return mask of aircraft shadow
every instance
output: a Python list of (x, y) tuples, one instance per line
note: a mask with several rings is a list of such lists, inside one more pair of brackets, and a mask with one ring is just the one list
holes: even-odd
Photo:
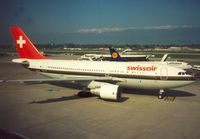
[[(148, 95), (151, 96), (158, 96), (158, 90), (152, 90), (136, 89), (123, 89), (123, 93), (132, 94)], [(190, 97), (195, 96), (197, 95), (189, 92), (177, 90), (165, 90), (164, 96), (165, 94), (165, 96), (178, 97)]]
[(64, 96), (57, 98), (53, 98), (39, 101), (33, 101), (28, 104), (39, 104), (54, 103), (59, 102), (73, 100), (82, 99), (85, 97), (79, 97), (76, 95), (72, 95), (74, 96)]
[[(39, 104), (54, 103), (59, 102), (72, 100), (76, 100), (80, 99), (89, 98), (87, 97), (80, 97), (76, 95), (72, 96), (65, 96), (57, 98), (53, 98), (39, 101), (33, 101), (28, 104)], [(116, 102), (121, 103), (129, 99), (128, 97), (122, 97), (119, 101), (103, 99), (104, 101), (111, 102)], [(91, 97), (95, 95), (93, 95), (89, 97)], [(100, 99), (99, 97), (98, 99)]]
[[(116, 100), (104, 99), (103, 100), (107, 102), (111, 102), (120, 103), (127, 101), (129, 98), (130, 97), (121, 97), (121, 99), (117, 101)], [(100, 99), (102, 98), (97, 98)]]
[[(33, 101), (28, 104), (38, 104), (53, 103), (65, 101), (74, 100), (82, 99), (90, 97), (97, 97), (97, 99), (101, 99), (102, 98), (100, 98), (97, 96), (91, 94), (91, 96), (79, 97), (79, 96), (75, 94), (76, 95), (70, 96), (65, 96), (57, 98), (53, 98), (39, 101)], [(83, 87), (79, 84), (70, 83), (62, 82), (51, 82), (53, 83), (49, 83), (49, 84), (61, 87), (68, 88), (77, 89), (79, 90)], [(121, 103), (129, 99), (128, 97), (122, 97), (121, 99), (117, 101), (113, 100), (102, 99), (102, 100), (109, 102), (116, 102)], [(77, 92), (78, 94), (78, 91)]]
[(53, 85), (66, 88), (79, 89), (80, 89), (84, 86), (81, 86), (81, 85), (77, 83), (78, 84), (67, 82), (53, 82), (48, 84)]
[[(156, 96), (158, 95), (158, 91), (160, 90), (155, 90), (139, 89), (131, 89), (123, 88), (122, 91), (123, 89), (122, 93), (133, 94), (138, 94), (145, 95)], [(196, 94), (184, 91), (178, 90), (172, 90), (168, 89), (170, 90), (165, 90), (165, 96), (180, 97), (187, 97), (196, 96)], [(57, 83), (52, 83), (50, 84), (54, 85), (67, 88), (80, 89), (82, 86), (79, 84), (70, 83), (60, 82), (55, 82)], [(129, 98), (122, 98), (122, 101), (125, 101)]]
[[(79, 90), (84, 86), (81, 86), (81, 85), (77, 83), (78, 84), (67, 82), (53, 82), (49, 83), (43, 83), (44, 84), (48, 84), (57, 86), (66, 88), (79, 89)], [(41, 84), (43, 84), (39, 82), (38, 83), (36, 82), (33, 83), (29, 82), (31, 83), (24, 83), (27, 85)]]
[[(74, 95), (72, 96), (63, 96), (58, 98), (54, 98), (38, 101), (33, 101), (28, 104), (40, 104), (53, 103), (72, 100), (77, 100), (87, 98), (87, 97), (79, 97), (78, 95)], [(158, 90), (154, 90), (136, 89), (129, 89), (123, 88), (122, 91), (123, 94), (135, 94), (151, 96), (158, 96)], [(177, 90), (165, 90), (165, 92), (164, 96), (179, 97), (190, 97), (195, 96), (197, 95), (189, 92)], [(54, 83), (50, 83), (50, 84), (58, 86), (67, 88), (80, 89), (81, 87), (82, 86), (72, 83), (60, 82), (56, 82)], [(126, 97), (122, 97), (119, 101), (103, 99), (104, 101), (109, 102), (116, 102), (121, 103), (126, 101), (130, 98)], [(93, 96), (98, 97), (94, 95), (92, 95), (88, 97), (93, 97)], [(99, 99), (101, 98), (96, 98)]]

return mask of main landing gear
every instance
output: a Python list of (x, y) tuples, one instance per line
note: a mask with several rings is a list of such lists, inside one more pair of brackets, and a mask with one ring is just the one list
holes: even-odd
[(158, 95), (158, 99), (163, 99), (164, 97), (164, 89), (160, 89)]
[(78, 91), (78, 96), (81, 97), (91, 97), (93, 95), (88, 91), (80, 91), (79, 93)]

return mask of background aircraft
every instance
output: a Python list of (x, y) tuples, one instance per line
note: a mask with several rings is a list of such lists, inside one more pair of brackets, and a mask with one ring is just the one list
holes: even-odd
[(117, 52), (116, 52), (114, 48), (109, 48), (110, 54), (86, 54), (82, 55), (80, 59), (83, 60), (91, 60), (95, 61), (99, 60), (106, 61), (148, 61), (150, 56), (146, 55), (134, 55), (120, 54)]
[[(183, 69), (187, 70), (192, 68), (192, 66), (185, 62), (177, 61), (166, 61), (168, 57), (168, 54), (165, 54), (162, 58), (160, 62), (164, 64), (168, 64), (167, 65)], [(128, 61), (127, 62), (130, 60), (127, 61), (126, 58), (120, 56), (120, 54), (113, 48), (109, 48), (111, 56), (111, 60), (114, 61), (125, 61), (123, 62)]]

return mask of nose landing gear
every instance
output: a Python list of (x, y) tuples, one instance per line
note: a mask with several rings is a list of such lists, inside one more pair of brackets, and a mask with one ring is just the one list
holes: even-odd
[(163, 99), (164, 97), (164, 89), (160, 89), (158, 95), (158, 99)]

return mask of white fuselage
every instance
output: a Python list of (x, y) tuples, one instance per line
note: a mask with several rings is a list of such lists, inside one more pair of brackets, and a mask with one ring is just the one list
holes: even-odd
[[(115, 77), (123, 79), (123, 81), (117, 82), (118, 86), (126, 87), (146, 89), (164, 89), (177, 87), (192, 83), (194, 81), (192, 76), (187, 74), (184, 70), (166, 65), (158, 62), (120, 62), (98, 61), (89, 61), (67, 60), (52, 60), (48, 59), (42, 60), (34, 60), (26, 59), (29, 64), (28, 68), (34, 70), (38, 71), (42, 74), (53, 78), (57, 78), (78, 77), (97, 77), (108, 76)], [(12, 61), (20, 63), (17, 59)]]

